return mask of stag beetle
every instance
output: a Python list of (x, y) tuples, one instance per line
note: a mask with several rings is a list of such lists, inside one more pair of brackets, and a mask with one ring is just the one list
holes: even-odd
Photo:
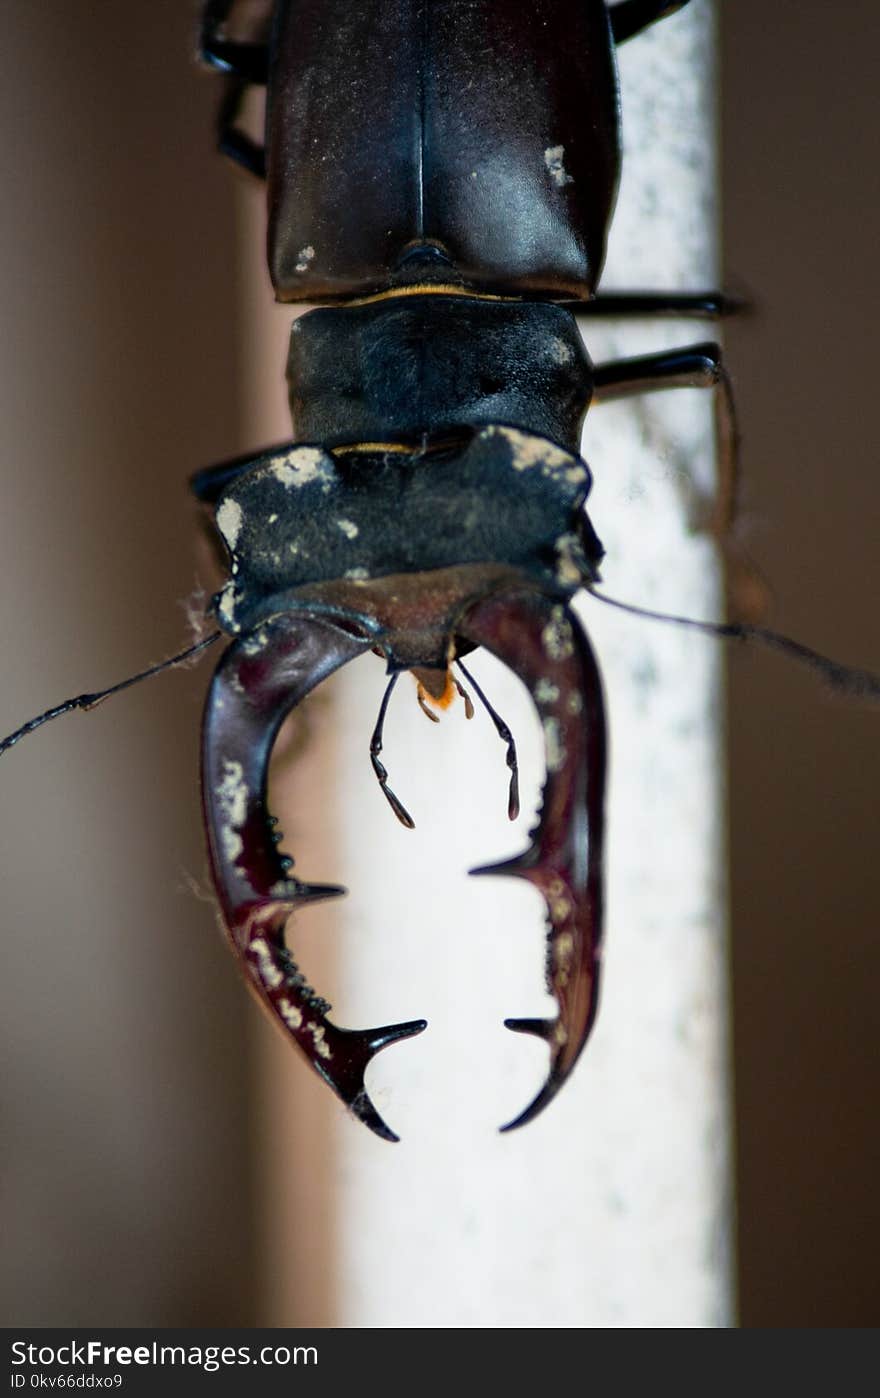
[[(551, 1052), (546, 1085), (507, 1129), (530, 1121), (557, 1093), (583, 1048), (596, 1012), (601, 937), (605, 727), (600, 676), (590, 644), (568, 603), (579, 588), (596, 582), (603, 549), (584, 509), (592, 478), (577, 449), (589, 403), (670, 386), (718, 386), (725, 455), (733, 454), (728, 384), (715, 344), (594, 367), (584, 349), (570, 304), (603, 313), (719, 310), (719, 298), (596, 295), (619, 175), (620, 138), (615, 46), (683, 6), (684, 0), (552, 0), (455, 0), (354, 7), (349, 0), (278, 0), (265, 43), (236, 42), (227, 26), (233, 4), (212, 0), (204, 9), (202, 58), (232, 75), (217, 121), (220, 148), (267, 183), (269, 269), (278, 301), (324, 303), (294, 322), (287, 367), (294, 438), (277, 448), (199, 473), (192, 484), (199, 499), (213, 505), (232, 570), (214, 605), (219, 625), (234, 637), (210, 686), (204, 725), (203, 796), (213, 876), (231, 941), (262, 1001), (353, 1113), (385, 1139), (395, 1139), (365, 1093), (364, 1068), (379, 1049), (423, 1030), (424, 1020), (355, 1031), (330, 1022), (327, 1003), (305, 983), (284, 943), (285, 924), (299, 907), (344, 891), (294, 879), (266, 805), (267, 763), (281, 721), (320, 681), (366, 649), (380, 652), (391, 675), (370, 749), (375, 772), (398, 818), (411, 823), (379, 759), (386, 706), (401, 671), (415, 673), (421, 703), (447, 703), (467, 654), (482, 645), (513, 669), (530, 691), (543, 727), (547, 774), (540, 819), (528, 849), (515, 860), (474, 871), (527, 878), (544, 896), (548, 919), (547, 982), (559, 1008), (556, 1019), (507, 1020), (508, 1027), (542, 1037)], [(266, 146), (251, 141), (238, 122), (243, 93), (254, 82), (266, 85)], [(507, 727), (489, 710), (508, 746), (511, 816), (518, 809), (516, 753)]]
[[(372, 767), (397, 818), (412, 824), (380, 759), (385, 711), (401, 672), (413, 672), (423, 706), (446, 705), (460, 686), (453, 665), (485, 705), (508, 751), (510, 816), (519, 809), (514, 739), (462, 663), (480, 645), (511, 667), (527, 687), (541, 720), (547, 761), (542, 807), (529, 847), (513, 860), (473, 871), (525, 878), (543, 894), (548, 918), (547, 981), (559, 1011), (554, 1019), (510, 1019), (507, 1026), (546, 1041), (551, 1062), (543, 1089), (505, 1131), (530, 1121), (551, 1101), (577, 1062), (596, 1014), (602, 925), (606, 738), (601, 680), (590, 643), (569, 604), (580, 587), (596, 588), (603, 549), (584, 509), (592, 478), (578, 452), (582, 422), (590, 404), (670, 387), (715, 389), (722, 483), (716, 530), (728, 514), (736, 443), (729, 383), (715, 343), (594, 366), (572, 315), (724, 314), (732, 305), (720, 294), (597, 293), (619, 174), (620, 140), (616, 47), (687, 4), (679, 0), (397, 0), (361, 8), (346, 0), (263, 0), (257, 34), (235, 32), (236, 0), (207, 0), (202, 11), (200, 57), (228, 75), (218, 114), (219, 148), (267, 184), (269, 269), (278, 301), (319, 303), (293, 324), (287, 368), (294, 437), (279, 446), (197, 473), (192, 489), (214, 515), (231, 566), (211, 609), (229, 644), (209, 688), (203, 728), (203, 801), (213, 879), (232, 947), (260, 1000), (354, 1115), (385, 1140), (396, 1140), (365, 1092), (365, 1067), (380, 1049), (424, 1030), (424, 1020), (359, 1031), (340, 1027), (298, 969), (284, 939), (290, 914), (345, 890), (296, 878), (266, 800), (269, 757), (283, 718), (329, 675), (366, 650), (383, 656), (390, 676), (371, 744)], [(880, 682), (755, 626), (713, 626), (684, 620), (719, 635), (756, 638), (815, 665), (842, 689), (878, 697)], [(201, 652), (222, 632), (105, 692), (80, 696), (39, 715), (0, 743), (0, 754), (51, 717), (82, 707)], [(253, 141), (241, 124), (242, 102), (253, 85), (266, 88), (265, 145)]]

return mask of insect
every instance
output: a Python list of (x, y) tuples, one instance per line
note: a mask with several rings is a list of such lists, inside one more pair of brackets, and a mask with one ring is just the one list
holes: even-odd
[[(234, 75), (219, 118), (222, 148), (267, 180), (270, 205), (270, 263), (279, 299), (329, 302), (296, 323), (289, 362), (296, 437), (283, 447), (200, 474), (195, 491), (215, 508), (233, 566), (215, 613), (233, 640), (214, 679), (206, 712), (204, 798), (214, 876), (232, 944), (264, 1004), (349, 1108), (378, 1134), (395, 1139), (365, 1094), (364, 1070), (376, 1051), (425, 1027), (421, 1020), (364, 1032), (340, 1028), (302, 977), (284, 943), (290, 913), (341, 890), (301, 883), (280, 848), (265, 796), (268, 757), (283, 716), (327, 675), (358, 654), (378, 647), (392, 671), (372, 744), (373, 767), (397, 815), (406, 816), (381, 764), (382, 718), (397, 674), (414, 669), (429, 701), (447, 699), (458, 664), (479, 644), (495, 652), (524, 678), (542, 718), (549, 769), (541, 822), (529, 851), (496, 871), (528, 878), (544, 895), (549, 917), (548, 976), (560, 1011), (555, 1021), (508, 1021), (548, 1042), (551, 1066), (544, 1089), (510, 1126), (530, 1121), (557, 1093), (583, 1049), (596, 1009), (602, 912), (604, 721), (597, 662), (568, 604), (576, 589), (596, 581), (602, 548), (583, 511), (591, 477), (576, 451), (586, 405), (631, 392), (686, 385), (716, 387), (724, 419), (727, 384), (713, 344), (594, 368), (584, 352), (567, 303), (582, 302), (591, 314), (724, 308), (712, 296), (604, 298), (596, 290), (619, 164), (614, 47), (682, 4), (587, 4), (446, 6), (447, 26), (432, 27), (432, 7), (398, 6), (393, 14), (359, 15), (347, 4), (277, 4), (269, 43), (238, 43), (224, 33), (231, 4), (208, 3), (204, 11), (203, 56)], [(243, 86), (266, 80), (269, 98), (266, 153), (237, 128)], [(329, 100), (352, 50), (376, 58), (360, 67), (371, 76), (345, 105)], [(393, 87), (372, 81), (393, 37), (398, 56)], [(514, 749), (499, 719), (511, 766), (510, 808), (516, 805)], [(340, 198), (342, 175), (365, 196)]]
[[(542, 1037), (551, 1052), (545, 1087), (510, 1126), (527, 1123), (553, 1098), (577, 1061), (596, 1013), (601, 936), (605, 727), (600, 679), (589, 641), (567, 604), (580, 586), (597, 581), (602, 548), (583, 509), (591, 479), (577, 452), (584, 414), (591, 401), (682, 385), (717, 388), (727, 454), (733, 451), (727, 380), (715, 344), (593, 367), (568, 305), (587, 303), (593, 314), (721, 308), (712, 296), (603, 298), (596, 293), (619, 172), (620, 150), (615, 48), (681, 3), (577, 3), (408, 5), (362, 12), (346, 4), (276, 4), (268, 44), (236, 43), (224, 30), (232, 6), (214, 2), (204, 9), (203, 57), (234, 74), (218, 120), (221, 149), (267, 181), (270, 271), (278, 300), (327, 303), (294, 323), (287, 369), (295, 437), (277, 449), (199, 474), (195, 493), (212, 505), (231, 560), (231, 577), (215, 602), (220, 625), (235, 637), (213, 680), (204, 728), (204, 802), (214, 878), (231, 941), (262, 1001), (351, 1110), (378, 1134), (394, 1138), (365, 1093), (364, 1069), (377, 1051), (424, 1028), (423, 1020), (356, 1032), (333, 1024), (325, 1001), (306, 985), (283, 939), (290, 914), (341, 890), (300, 883), (280, 850), (265, 796), (269, 753), (283, 718), (325, 677), (365, 650), (379, 649), (391, 674), (370, 748), (374, 770), (397, 817), (411, 824), (380, 759), (385, 710), (401, 671), (416, 673), (422, 703), (446, 702), (460, 678), (483, 699), (462, 661), (479, 645), (493, 652), (523, 679), (538, 709), (545, 739), (547, 774), (541, 817), (528, 851), (504, 865), (478, 871), (525, 877), (543, 894), (548, 918), (547, 978), (559, 1010), (553, 1020), (508, 1020), (510, 1028)], [(267, 84), (266, 145), (255, 145), (236, 124), (245, 87)], [(509, 752), (511, 816), (518, 807), (516, 749), (503, 721), (491, 711)], [(364, 55), (347, 81), (347, 103), (334, 102), (346, 54)], [(395, 51), (394, 82), (375, 83), (384, 53)]]

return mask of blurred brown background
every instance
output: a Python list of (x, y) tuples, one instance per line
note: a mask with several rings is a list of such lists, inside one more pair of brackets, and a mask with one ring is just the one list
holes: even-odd
[[(800, 672), (775, 660), (736, 655), (729, 662), (731, 846), (742, 1319), (746, 1325), (876, 1325), (880, 1310), (875, 1260), (880, 1233), (880, 1059), (877, 1006), (880, 981), (880, 863), (877, 856), (880, 773), (879, 713), (826, 700)], [(728, 277), (748, 288), (758, 305), (755, 318), (730, 326), (726, 336), (744, 436), (745, 496), (743, 510), (750, 552), (773, 588), (772, 625), (854, 665), (880, 666), (880, 450), (873, 421), (880, 284), (880, 126), (876, 94), (880, 10), (869, 0), (831, 6), (812, 0), (793, 6), (756, 0), (722, 0), (724, 234)]]
[[(65, 696), (109, 682), (186, 643), (183, 600), (195, 586), (194, 514), (183, 485), (190, 470), (248, 448), (235, 391), (255, 353), (239, 321), (233, 175), (209, 153), (216, 83), (191, 67), (197, 5), (174, 0), (133, 7), (106, 0), (47, 5), (1, 0), (7, 63), (2, 95), (2, 508), (0, 535), (3, 666), (0, 732)], [(268, 1279), (255, 1246), (261, 1145), (248, 1092), (250, 1008), (218, 943), (212, 909), (192, 891), (205, 881), (197, 793), (197, 728), (210, 661), (48, 729), (4, 759), (0, 784), (5, 1066), (2, 1091), (3, 1316), (6, 1324), (250, 1324), (262, 1320)], [(826, 700), (807, 676), (771, 657), (730, 656), (730, 774), (741, 1317), (744, 1326), (875, 1325), (879, 1314), (875, 1259), (880, 1244), (877, 995), (880, 984), (877, 714)], [(837, 657), (880, 670), (878, 627), (880, 488), (873, 409), (879, 211), (876, 76), (880, 16), (874, 3), (722, 1), (724, 232), (728, 281), (753, 295), (758, 311), (725, 331), (744, 433), (745, 496), (742, 523), (749, 551), (773, 589), (772, 624)]]

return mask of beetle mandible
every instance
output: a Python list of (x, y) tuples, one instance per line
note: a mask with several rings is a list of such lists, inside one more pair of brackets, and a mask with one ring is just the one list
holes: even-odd
[[(231, 577), (214, 602), (217, 619), (234, 638), (211, 685), (204, 726), (204, 802), (213, 875), (230, 938), (263, 1002), (350, 1109), (378, 1134), (394, 1139), (366, 1094), (363, 1071), (376, 1051), (424, 1029), (423, 1020), (356, 1032), (333, 1024), (327, 1003), (305, 983), (283, 941), (285, 924), (298, 908), (341, 891), (294, 879), (266, 805), (267, 760), (282, 720), (321, 680), (364, 650), (379, 649), (391, 674), (372, 745), (373, 767), (397, 816), (411, 824), (379, 758), (385, 708), (400, 671), (414, 671), (423, 702), (444, 702), (469, 651), (483, 645), (519, 674), (536, 705), (544, 733), (547, 773), (540, 822), (525, 853), (489, 871), (526, 878), (542, 893), (548, 913), (548, 984), (559, 1008), (553, 1020), (507, 1020), (508, 1026), (546, 1040), (551, 1064), (543, 1090), (510, 1126), (531, 1120), (556, 1094), (583, 1049), (596, 1011), (601, 937), (605, 730), (601, 682), (590, 644), (568, 604), (579, 587), (597, 581), (602, 548), (583, 509), (591, 479), (577, 448), (589, 403), (669, 386), (717, 386), (726, 452), (732, 455), (732, 414), (718, 346), (703, 344), (638, 360), (592, 366), (568, 304), (588, 304), (593, 313), (718, 308), (711, 296), (604, 298), (596, 294), (621, 163), (615, 47), (682, 3), (461, 3), (372, 7), (280, 0), (266, 45), (236, 43), (225, 31), (231, 4), (210, 3), (204, 13), (202, 57), (234, 74), (218, 120), (221, 148), (267, 182), (268, 260), (277, 299), (325, 303), (294, 322), (287, 369), (295, 437), (273, 450), (198, 474), (193, 486), (212, 505), (231, 560)], [(251, 142), (236, 122), (243, 88), (254, 81), (267, 86), (266, 147)], [(508, 747), (511, 815), (518, 806), (513, 739), (493, 714)]]

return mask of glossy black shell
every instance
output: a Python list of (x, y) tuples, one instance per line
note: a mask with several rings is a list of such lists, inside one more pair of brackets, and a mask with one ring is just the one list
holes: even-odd
[(598, 281), (621, 162), (615, 53), (604, 0), (392, 0), (377, 6), (353, 6), (350, 0), (280, 0), (272, 38), (267, 106), (268, 250), (272, 281), (280, 301), (322, 301), (364, 295), (393, 283), (410, 257), (434, 248), (436, 276), (445, 266), (473, 290), (558, 299), (588, 299)]

